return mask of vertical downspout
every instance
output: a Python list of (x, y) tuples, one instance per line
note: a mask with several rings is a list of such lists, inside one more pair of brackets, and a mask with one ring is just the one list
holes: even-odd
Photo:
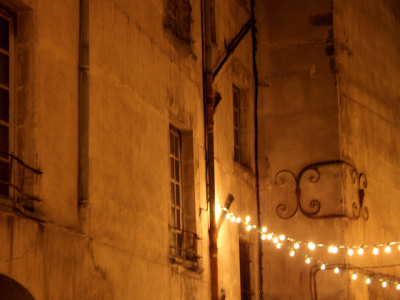
[(89, 0), (80, 0), (80, 21), (79, 60), (79, 164), (78, 199), (79, 208), (83, 208), (89, 204)]
[(218, 233), (216, 225), (215, 204), (215, 182), (214, 159), (214, 106), (212, 94), (213, 93), (212, 84), (212, 61), (211, 38), (211, 11), (210, 0), (205, 0), (204, 5), (205, 33), (204, 37), (205, 41), (205, 54), (204, 79), (204, 93), (205, 115), (206, 150), (206, 159), (208, 183), (208, 200), (210, 204), (210, 233), (210, 260), (211, 282), (211, 300), (218, 300), (218, 252), (217, 243)]
[[(255, 165), (256, 187), (256, 200), (257, 204), (258, 224), (259, 229), (261, 225), (261, 209), (260, 205), (259, 182), (258, 155), (258, 114), (257, 116), (258, 108), (258, 74), (256, 60), (257, 43), (256, 34), (257, 31), (255, 25), (255, 11), (254, 13), (255, 0), (251, 0), (251, 16), (253, 25), (252, 28), (252, 37), (253, 59), (253, 69), (255, 84), (254, 114), (255, 136)], [(263, 256), (261, 235), (259, 237), (258, 250), (259, 276), (259, 298), (263, 300), (263, 271), (262, 256)]]

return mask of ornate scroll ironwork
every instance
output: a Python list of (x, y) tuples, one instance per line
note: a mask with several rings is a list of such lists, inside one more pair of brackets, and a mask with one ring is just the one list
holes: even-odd
[[(277, 206), (276, 211), (278, 216), (283, 219), (288, 219), (294, 217), (299, 210), (305, 216), (311, 218), (338, 218), (343, 217), (355, 220), (361, 217), (366, 221), (369, 217), (368, 209), (364, 204), (365, 190), (367, 186), (367, 180), (364, 173), (359, 173), (354, 165), (342, 160), (336, 160), (332, 161), (328, 161), (311, 164), (305, 167), (296, 175), (292, 172), (288, 170), (281, 170), (275, 176), (275, 183), (281, 187), (293, 187), (295, 191), (295, 203), (291, 210), (287, 204), (281, 203)], [(330, 176), (337, 179), (334, 173), (336, 172), (341, 174), (341, 179), (340, 188), (342, 193), (343, 185), (349, 182), (347, 188), (350, 194), (351, 202), (351, 211), (346, 210), (343, 206), (347, 195), (343, 195), (337, 202), (342, 204), (340, 211), (328, 212), (321, 213), (322, 203), (320, 199), (311, 198), (307, 202), (302, 192), (302, 188), (306, 185), (313, 185), (322, 181), (322, 175), (321, 170), (331, 168), (331, 172)], [(334, 188), (330, 187), (330, 190), (335, 190)]]

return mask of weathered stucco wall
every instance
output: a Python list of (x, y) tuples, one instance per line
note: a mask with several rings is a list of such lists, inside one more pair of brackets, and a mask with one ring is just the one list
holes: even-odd
[[(0, 235), (2, 242), (0, 253), (0, 272), (14, 279), (29, 291), (35, 299), (210, 299), (210, 273), (205, 164), (202, 61), (201, 1), (191, 1), (191, 43), (183, 42), (165, 27), (165, 1), (130, 1), (116, 0), (90, 1), (90, 78), (89, 181), (90, 197), (84, 226), (80, 227), (77, 197), (78, 183), (79, 1), (1, 0), (2, 4), (18, 16), (18, 66), (21, 91), (17, 100), (22, 115), (18, 135), (18, 152), (22, 159), (44, 172), (37, 177), (32, 191), (43, 201), (35, 205), (33, 216), (43, 220), (39, 223), (3, 207), (0, 215)], [(235, 198), (233, 209), (239, 214), (250, 215), (256, 221), (254, 163), (254, 82), (252, 68), (252, 41), (249, 34), (225, 65), (215, 83), (216, 90), (223, 97), (215, 116), (217, 202), (222, 205), (230, 192)], [(199, 237), (198, 243), (199, 267), (194, 271), (170, 260), (170, 203), (169, 128), (170, 124), (183, 131), (191, 131), (193, 138), (193, 183), (195, 230)], [(220, 287), (230, 299), (240, 299), (240, 276), (239, 239), (251, 242), (251, 267), (252, 289), (256, 298), (258, 291), (257, 236), (245, 234), (239, 225), (225, 222), (221, 229), (219, 242), (220, 258)], [(216, 3), (216, 40), (213, 44), (213, 64), (215, 68), (225, 52), (224, 41), (230, 41), (250, 18), (250, 5), (241, 1), (231, 0), (227, 11), (225, 3)], [(243, 90), (248, 122), (248, 165), (244, 167), (233, 161), (233, 115), (232, 84)]]
[[(90, 196), (83, 226), (80, 222), (78, 202), (79, 32), (79, 1), (0, 0), (1, 6), (16, 16), (16, 155), (28, 164), (43, 171), (42, 175), (29, 178), (28, 190), (40, 198), (29, 218), (8, 206), (0, 205), (0, 273), (14, 279), (38, 299), (209, 299), (211, 288), (208, 229), (209, 219), (206, 190), (202, 62), (201, 1), (191, 1), (191, 42), (183, 42), (165, 26), (165, 1), (90, 0), (90, 128), (89, 132)], [(258, 90), (258, 161), (260, 176), (261, 223), (271, 231), (305, 241), (339, 244), (360, 244), (398, 240), (397, 233), (399, 163), (400, 67), (399, 6), (395, 1), (321, 0), (256, 1)], [(239, 240), (250, 245), (250, 281), (254, 299), (260, 299), (260, 275), (265, 299), (349, 299), (392, 299), (399, 297), (392, 286), (385, 291), (375, 283), (367, 287), (362, 281), (352, 281), (346, 271), (337, 276), (330, 269), (310, 274), (321, 266), (307, 265), (302, 254), (291, 257), (285, 246), (278, 250), (272, 241), (263, 241), (262, 274), (259, 274), (258, 234), (225, 219), (219, 233), (219, 290), (229, 299), (241, 299)], [(252, 38), (248, 32), (214, 80), (214, 95), (222, 97), (215, 113), (215, 149), (216, 203), (224, 205), (229, 193), (235, 198), (231, 210), (243, 218), (249, 215), (253, 223), (257, 223), (254, 109), (255, 99)], [(280, 170), (288, 170), (297, 175), (307, 164), (338, 159), (349, 161), (368, 177), (365, 204), (369, 210), (369, 219), (348, 220), (344, 218), (318, 219), (306, 217), (296, 206), (295, 181), (288, 175), (275, 177)], [(169, 128), (171, 124), (192, 138), (193, 181), (191, 187), (193, 228), (198, 236), (198, 267), (194, 270), (170, 259), (170, 193)], [(302, 184), (303, 210), (312, 211), (311, 199), (323, 200), (318, 215), (351, 212), (350, 190), (342, 169), (328, 167), (317, 181), (309, 172)], [(250, 1), (230, 0), (215, 2), (215, 40), (212, 45), (214, 69), (226, 54), (226, 47), (251, 17)], [(370, 252), (361, 257), (333, 256), (324, 249), (311, 252), (302, 245), (301, 251), (328, 263), (342, 263), (400, 277), (398, 267), (384, 267), (398, 264), (397, 254), (372, 256)], [(233, 88), (239, 90), (243, 125), (241, 163), (234, 161)], [(281, 203), (286, 206), (279, 218), (277, 209)]]
[[(260, 71), (259, 138), (260, 193), (263, 219), (273, 231), (286, 234), (296, 239), (331, 244), (357, 245), (380, 243), (397, 240), (396, 232), (398, 208), (396, 201), (398, 194), (399, 124), (398, 120), (399, 108), (399, 36), (399, 5), (394, 1), (279, 1), (259, 1), (257, 10), (259, 51), (257, 57)], [(275, 183), (275, 175), (281, 170), (290, 170), (296, 175), (307, 164), (338, 159), (344, 160), (354, 165), (360, 173), (365, 173), (368, 183), (363, 204), (369, 208), (369, 219), (349, 220), (345, 218), (321, 219), (317, 220), (304, 217), (300, 210), (291, 218), (284, 220), (278, 218), (276, 209), (280, 203), (286, 204), (286, 211), (282, 211), (284, 216), (290, 216), (296, 206), (295, 183), (290, 175), (281, 173)], [(351, 280), (351, 272), (341, 272), (339, 276), (329, 272), (318, 271), (314, 277), (310, 276), (311, 266), (304, 264), (304, 257), (289, 257), (287, 249), (278, 251), (273, 243), (263, 243), (264, 293), (271, 299), (307, 299), (318, 296), (318, 299), (392, 299), (398, 298), (393, 283), (386, 291), (376, 282), (367, 287), (364, 276), (355, 281)], [(305, 253), (332, 264), (346, 264), (347, 271), (360, 267), (363, 272), (372, 271), (395, 282), (399, 272), (396, 267), (381, 267), (398, 264), (396, 254), (374, 256), (369, 249), (363, 256), (354, 255), (349, 259), (344, 250), (333, 256), (326, 254), (326, 249), (313, 252), (300, 248)], [(344, 169), (333, 175), (330, 182), (323, 182), (324, 175), (321, 169), (314, 189), (321, 185), (319, 193), (301, 183), (301, 199), (312, 199), (325, 200), (336, 199), (346, 213), (351, 212), (351, 202), (348, 197), (352, 186), (347, 184)], [(321, 201), (320, 215), (328, 202)]]
[[(339, 159), (339, 122), (335, 80), (335, 72), (332, 68), (331, 48), (333, 42), (332, 1), (258, 1), (256, 6), (259, 49), (257, 53), (257, 59), (259, 71), (259, 97), (258, 114), (259, 130), (258, 160), (260, 171), (260, 193), (262, 222), (273, 232), (300, 240), (319, 242), (342, 242), (340, 220), (312, 219), (305, 217), (297, 206), (295, 181), (291, 175), (287, 174), (276, 179), (276, 174), (282, 170), (288, 170), (296, 175), (308, 164)], [(273, 242), (266, 240), (263, 244), (263, 260), (264, 294), (267, 299), (310, 299), (312, 292), (310, 288), (313, 284), (310, 274), (314, 261), (308, 266), (303, 255), (289, 256), (289, 250), (283, 246), (279, 251)], [(324, 192), (329, 189), (331, 198), (338, 200), (328, 204), (336, 210), (340, 208), (340, 182), (333, 181), (334, 186), (321, 180), (317, 185), (321, 194), (315, 194), (312, 185), (310, 190), (304, 188), (301, 195), (305, 198), (323, 200), (327, 197)], [(331, 298), (340, 299), (344, 297), (344, 283), (336, 282), (327, 288)], [(303, 245), (300, 252), (317, 257), (322, 260), (327, 257), (325, 251), (319, 250), (310, 253)], [(278, 216), (277, 209), (280, 204), (286, 205), (286, 210), (281, 212), (283, 219)], [(305, 211), (314, 211), (308, 202), (303, 204)], [(335, 280), (334, 276), (327, 278), (325, 282)], [(322, 202), (321, 213), (326, 204)], [(282, 178), (285, 184), (279, 186)], [(286, 243), (292, 248), (294, 243)]]
[[(400, 87), (399, 83), (400, 73), (400, 38), (398, 33), (400, 28), (400, 7), (398, 1), (335, 1), (334, 18), (337, 62), (339, 71), (340, 111), (340, 125), (341, 157), (353, 161), (360, 171), (365, 172), (368, 182), (365, 199), (365, 203), (369, 211), (369, 219), (365, 222), (346, 222), (345, 240), (349, 243), (362, 244), (384, 243), (398, 239), (398, 216), (400, 208), (398, 203), (400, 171), (399, 167), (400, 109)], [(381, 274), (390, 274), (386, 278), (395, 281), (399, 279), (398, 250), (394, 245), (391, 254), (383, 253), (375, 256), (369, 251), (362, 257), (353, 257), (347, 261), (353, 265)], [(394, 284), (382, 289), (379, 282), (368, 286), (361, 280), (349, 285), (348, 299), (398, 299), (399, 295)]]

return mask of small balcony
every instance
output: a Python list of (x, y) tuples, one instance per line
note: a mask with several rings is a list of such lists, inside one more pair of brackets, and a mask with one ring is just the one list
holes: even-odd
[(192, 232), (177, 228), (170, 227), (171, 232), (170, 247), (170, 258), (172, 262), (178, 263), (191, 268), (197, 269), (199, 256), (198, 255), (198, 242), (199, 238), (197, 234)]
[(33, 184), (36, 176), (41, 175), (43, 172), (27, 165), (19, 158), (12, 154), (0, 152), (0, 203), (14, 208), (28, 215), (34, 211), (34, 202), (41, 201), (38, 197), (34, 196), (33, 191)]

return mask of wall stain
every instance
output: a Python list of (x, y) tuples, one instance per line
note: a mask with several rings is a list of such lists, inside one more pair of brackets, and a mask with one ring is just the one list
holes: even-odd
[(331, 12), (324, 14), (320, 14), (314, 15), (309, 17), (309, 20), (312, 26), (329, 26), (333, 25), (333, 16), (332, 12)]

